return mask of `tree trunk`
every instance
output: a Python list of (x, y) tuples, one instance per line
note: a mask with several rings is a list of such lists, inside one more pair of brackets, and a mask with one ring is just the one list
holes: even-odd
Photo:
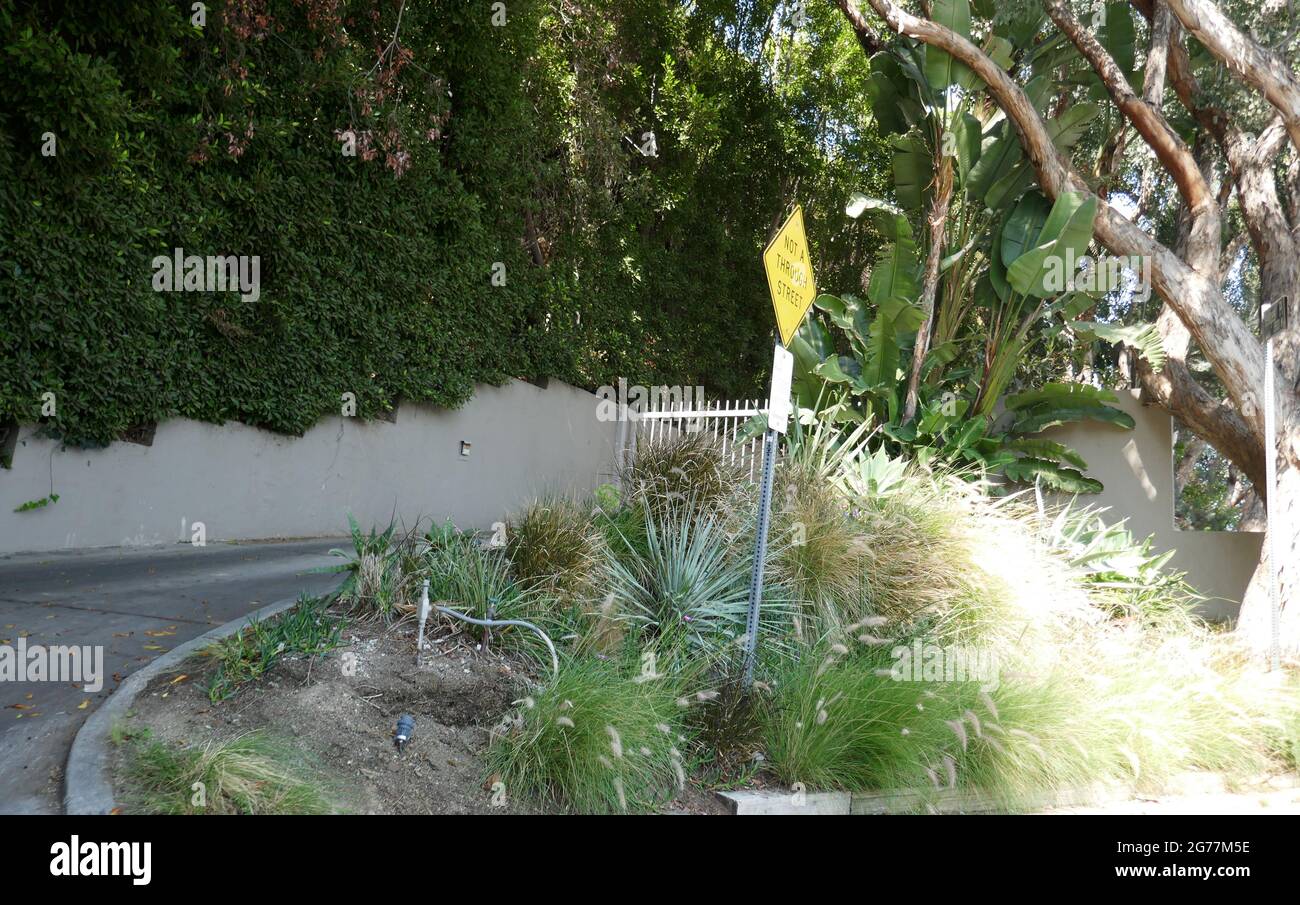
[(938, 136), (935, 157), (935, 176), (931, 207), (928, 218), (929, 234), (929, 247), (920, 298), (923, 320), (918, 330), (914, 348), (912, 364), (902, 421), (906, 423), (915, 416), (919, 400), (919, 387), (924, 360), (929, 350), (934, 316), (935, 300), (939, 278), (944, 242), (946, 222), (953, 192), (954, 180), (952, 157), (942, 153), (943, 133)]
[[(1260, 562), (1253, 575), (1239, 614), (1237, 632), (1257, 655), (1268, 656), (1272, 648), (1272, 604), (1270, 592), (1269, 555), (1271, 549), (1279, 564), (1278, 584), (1279, 600), (1284, 602), (1280, 619), (1280, 651), (1282, 658), (1300, 659), (1300, 469), (1290, 467), (1278, 474), (1278, 491), (1274, 496), (1274, 532), (1266, 533)], [(1290, 442), (1300, 442), (1300, 425), (1291, 424), (1286, 432), (1279, 424), (1279, 436), (1289, 436)]]

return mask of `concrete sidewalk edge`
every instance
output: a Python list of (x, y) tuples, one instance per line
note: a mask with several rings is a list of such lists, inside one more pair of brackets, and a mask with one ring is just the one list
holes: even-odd
[(83, 724), (74, 738), (65, 768), (64, 810), (68, 815), (89, 815), (110, 814), (116, 806), (110, 769), (110, 736), (115, 723), (126, 716), (139, 693), (158, 675), (172, 669), (213, 642), (234, 634), (255, 621), (267, 619), (289, 609), (298, 602), (296, 597), (275, 602), (217, 627), (169, 651), (130, 675)]

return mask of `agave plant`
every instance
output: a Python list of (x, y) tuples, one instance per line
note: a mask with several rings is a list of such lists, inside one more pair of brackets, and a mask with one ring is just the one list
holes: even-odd
[(1191, 618), (1189, 614), (1196, 603), (1205, 600), (1186, 581), (1185, 573), (1166, 568), (1176, 551), (1154, 552), (1151, 537), (1139, 540), (1129, 531), (1125, 520), (1107, 522), (1104, 517), (1107, 509), (1095, 506), (1079, 506), (1073, 500), (1062, 507), (1041, 532), (1047, 545), (1065, 558), (1080, 575), (1087, 586), (1112, 602), (1117, 615), (1135, 615), (1147, 621)]

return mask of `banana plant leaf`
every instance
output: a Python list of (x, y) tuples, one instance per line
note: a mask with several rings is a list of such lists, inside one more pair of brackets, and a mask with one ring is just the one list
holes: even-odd
[(892, 160), (896, 196), (900, 205), (907, 210), (920, 213), (923, 209), (928, 188), (933, 177), (932, 155), (922, 139), (913, 134), (892, 140), (893, 153)]
[(1097, 208), (1097, 197), (1090, 194), (1085, 201), (1078, 193), (1066, 192), (1057, 198), (1037, 238), (1038, 245), (1017, 258), (1007, 267), (1007, 278), (1012, 287), (1021, 294), (1038, 298), (1045, 298), (1055, 294), (1047, 285), (1052, 266), (1061, 268), (1065, 262), (1076, 260), (1085, 254), (1092, 237), (1092, 230)]
[[(928, 44), (924, 49), (924, 73), (931, 90), (940, 95), (953, 85), (969, 86), (976, 80), (972, 71), (964, 64), (953, 58), (950, 54)], [(933, 0), (929, 17), (935, 22), (945, 26), (965, 38), (971, 39), (971, 14), (968, 0)]]

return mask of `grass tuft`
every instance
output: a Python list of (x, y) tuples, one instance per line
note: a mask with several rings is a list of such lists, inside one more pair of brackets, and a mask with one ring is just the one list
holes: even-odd
[(261, 732), (248, 733), (226, 741), (212, 741), (200, 748), (183, 748), (158, 740), (146, 731), (140, 734), (120, 736), (130, 747), (127, 756), (125, 807), (129, 812), (144, 814), (326, 814), (335, 810), (321, 785), (286, 748)]
[(214, 703), (232, 697), (245, 683), (257, 680), (283, 657), (297, 655), (312, 657), (322, 656), (340, 645), (345, 619), (328, 613), (329, 599), (315, 598), (303, 594), (293, 608), (268, 620), (255, 621), (242, 631), (211, 644), (204, 651), (214, 665), (207, 687), (209, 697)]
[(681, 751), (685, 751), (674, 684), (668, 679), (641, 681), (630, 675), (626, 664), (594, 657), (565, 661), (556, 680), (522, 701), (488, 752), (489, 771), (505, 784), (507, 795), (519, 796), (565, 810), (587, 813), (646, 812), (673, 795), (685, 779)]
[(601, 567), (603, 552), (603, 537), (593, 526), (590, 514), (574, 500), (558, 497), (533, 502), (510, 520), (506, 527), (507, 551), (515, 578), (522, 585), (548, 592), (566, 600), (580, 600), (591, 594)]

